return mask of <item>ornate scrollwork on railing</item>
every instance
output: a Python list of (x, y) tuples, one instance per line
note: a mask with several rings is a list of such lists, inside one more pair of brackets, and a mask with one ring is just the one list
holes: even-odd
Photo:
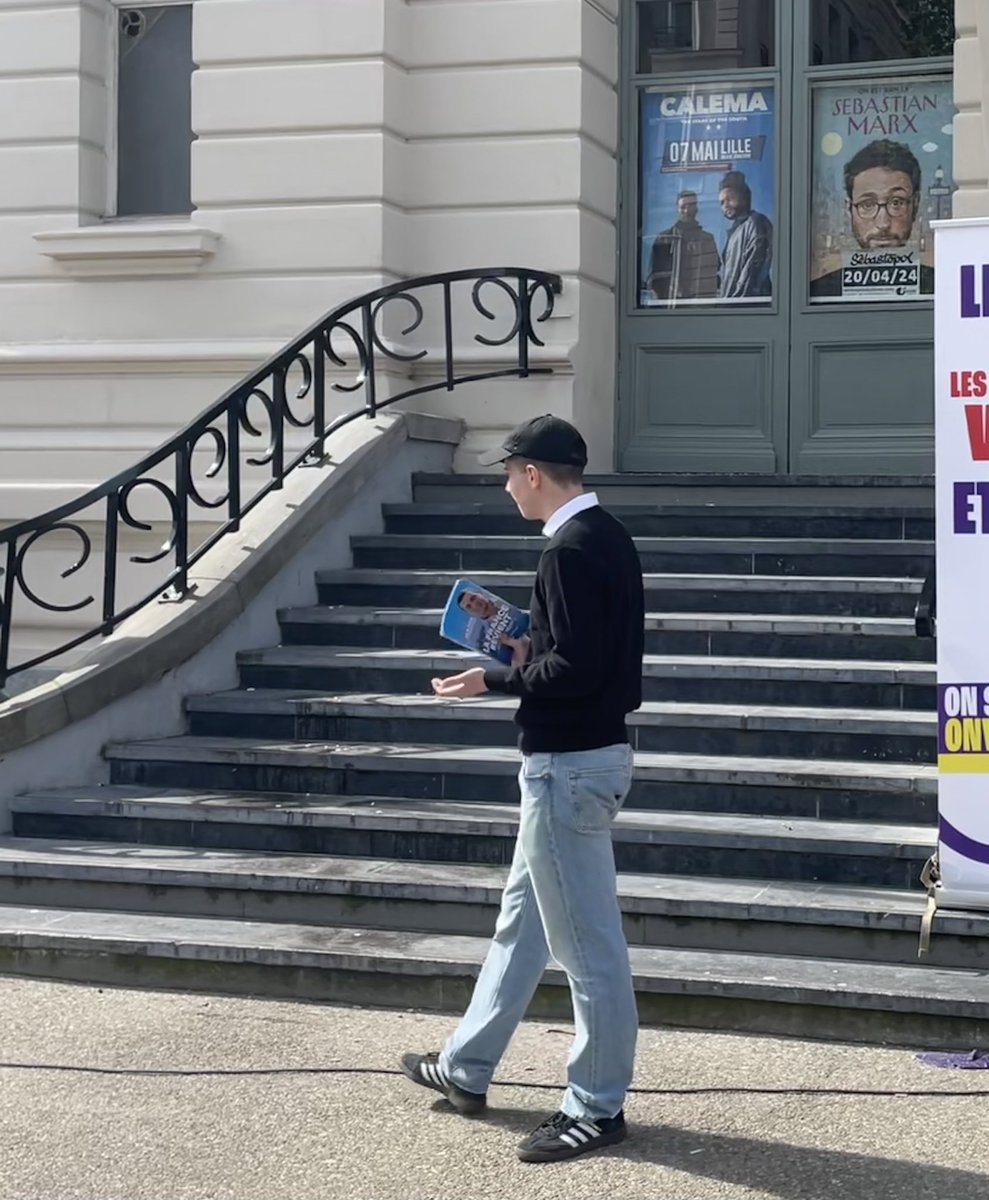
[(544, 292), (546, 302), (543, 312), (536, 318), (536, 322), (544, 321), (553, 313), (554, 295), (543, 280), (535, 280), (530, 283), (525, 296), (512, 290), (505, 280), (498, 278), (485, 278), (477, 281), (472, 290), (472, 297), (475, 308), (488, 320), (497, 320), (496, 315), (487, 308), (481, 298), (482, 289), (492, 286), (500, 288), (510, 297), (514, 312), (514, 323), (505, 335), (499, 338), (490, 338), (476, 334), (476, 341), (490, 347), (504, 346), (518, 336), (524, 322), (527, 328), (529, 340), (540, 347), (544, 344), (533, 332), (532, 306), (538, 292)]
[(424, 318), (424, 309), (417, 297), (407, 292), (398, 292), (381, 299), (371, 307), (369, 320), (367, 324), (373, 346), (392, 361), (409, 363), (418, 361), (429, 353), (424, 348), (418, 351), (405, 353), (383, 342), (378, 331), (378, 318), (387, 305), (400, 301), (407, 303), (413, 310), (413, 321), (398, 332), (400, 337), (407, 337), (421, 328)]
[(228, 494), (212, 500), (202, 496), (193, 477), (192, 461), (199, 442), (208, 436), (214, 440), (215, 454), (213, 460), (204, 472), (205, 479), (213, 479), (222, 471), (227, 455), (227, 442), (223, 431), (209, 425), (189, 442), (189, 466), (185, 485), (190, 499), (198, 506), (205, 509), (214, 509), (222, 507), (227, 501)]
[(239, 405), (239, 423), (240, 429), (256, 439), (264, 436), (263, 430), (255, 426), (248, 414), (252, 399), (259, 402), (266, 416), (269, 432), (269, 439), (265, 451), (258, 457), (249, 457), (245, 460), (249, 465), (262, 467), (272, 463), (275, 451), (277, 420), (276, 405), (274, 399), (260, 387), (255, 386), (244, 394)]
[(139, 488), (148, 488), (165, 498), (169, 513), (170, 522), (168, 535), (158, 551), (147, 555), (134, 554), (127, 557), (135, 564), (149, 565), (163, 560), (175, 549), (181, 518), (179, 499), (176, 491), (161, 481), (150, 477), (133, 480), (123, 485), (117, 492), (116, 501), (118, 522), (117, 531), (121, 523), (134, 531), (152, 532), (156, 526), (153, 522), (142, 520), (132, 513), (130, 506), (131, 498)]
[(297, 416), (289, 403), (287, 396), (288, 388), (288, 379), (293, 366), (300, 365), (302, 372), (302, 383), (295, 389), (294, 399), (299, 400), (304, 400), (310, 395), (313, 383), (313, 369), (309, 358), (304, 354), (300, 352), (286, 366), (280, 375), (278, 388), (281, 392), (285, 418), (288, 423), (298, 429), (305, 429), (313, 425), (313, 414), (304, 419)]
[(27, 599), (43, 611), (64, 613), (82, 610), (94, 601), (94, 597), (90, 596), (74, 603), (59, 603), (41, 598), (29, 585), (25, 576), (25, 562), (28, 552), (44, 538), (53, 533), (70, 533), (79, 539), (81, 550), (79, 557), (59, 573), (62, 579), (67, 579), (84, 568), (89, 560), (92, 549), (91, 538), (81, 526), (65, 521), (59, 521), (41, 529), (37, 529), (23, 540), (14, 553), (12, 575), (16, 586)]
[(352, 343), (357, 355), (358, 366), (353, 384), (336, 381), (332, 386), (334, 391), (345, 393), (357, 392), (364, 386), (369, 373), (371, 358), (366, 344), (363, 338), (347, 320), (339, 319), (324, 331), (323, 338), (326, 355), (335, 366), (343, 370), (353, 370), (348, 360), (333, 345), (333, 333), (340, 332)]
[[(451, 272), (388, 285), (336, 308), (240, 383), (174, 437), (135, 466), (71, 502), (38, 517), (0, 530), (0, 688), (8, 677), (51, 660), (115, 628), (126, 618), (159, 597), (182, 598), (189, 592), (189, 570), (296, 468), (324, 460), (326, 438), (348, 423), (404, 399), (481, 380), (548, 373), (549, 368), (530, 366), (530, 348), (544, 346), (534, 329), (550, 317), (562, 284), (558, 276), (518, 267)], [(32, 609), (53, 613), (73, 613), (94, 609), (90, 625), (58, 646), (11, 664), (12, 631), (17, 621), (29, 622)], [(68, 601), (52, 599), (41, 585), (29, 581), (28, 561), (51, 534), (67, 535), (79, 544), (70, 549), (47, 542), (48, 556), (64, 556), (55, 571), (62, 580), (76, 576), (85, 597)], [(467, 337), (507, 359), (468, 370), (457, 368), (457, 348)], [(332, 418), (327, 410), (327, 391), (348, 394), (363, 390), (363, 405)], [(168, 533), (159, 545), (120, 550), (121, 535), (140, 541), (164, 523)], [(123, 560), (131, 571), (160, 567), (154, 577), (127, 578), (127, 599), (119, 598), (118, 573)], [(380, 399), (377, 376), (384, 366), (406, 386)], [(443, 370), (416, 377), (417, 365), (427, 366), (431, 355)], [(353, 376), (327, 385), (327, 372), (333, 368)], [(287, 444), (308, 429), (310, 435), (288, 453)], [(414, 335), (430, 340), (434, 349), (408, 343)], [(466, 327), (471, 318), (483, 320), (482, 332)], [(200, 532), (206, 518), (215, 527), (205, 536)], [(207, 485), (222, 479), (215, 496)], [(225, 509), (225, 519), (216, 524), (216, 514)], [(504, 351), (514, 344), (510, 360)]]

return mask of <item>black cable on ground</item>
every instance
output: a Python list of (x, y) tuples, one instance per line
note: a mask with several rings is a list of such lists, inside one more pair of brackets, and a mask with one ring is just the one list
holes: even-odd
[[(328, 1076), (341, 1075), (404, 1077), (400, 1070), (388, 1068), (335, 1067), (179, 1069), (111, 1068), (65, 1064), (0, 1062), (0, 1070), (54, 1072), (109, 1076), (158, 1078), (261, 1077), (298, 1075)], [(652, 1096), (686, 1096), (729, 1095), (826, 1097), (841, 1098), (858, 1096), (876, 1098), (989, 1098), (989, 1090), (922, 1090), (827, 1088), (771, 1088), (726, 1085), (718, 1087), (650, 1088), (633, 1087), (629, 1089), (629, 1095)], [(559, 1091), (563, 1085), (520, 1081), (494, 1080), (493, 1087)]]

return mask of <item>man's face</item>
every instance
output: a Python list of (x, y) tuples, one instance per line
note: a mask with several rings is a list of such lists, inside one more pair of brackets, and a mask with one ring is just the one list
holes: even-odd
[(883, 167), (875, 167), (860, 173), (854, 180), (850, 206), (852, 228), (860, 247), (865, 250), (903, 247), (909, 242), (917, 213), (919, 200), (908, 174)]
[(698, 201), (696, 197), (681, 197), (678, 202), (678, 212), (680, 219), (686, 222), (692, 222), (696, 221), (698, 212)]
[(524, 460), (520, 458), (509, 458), (504, 465), (506, 480), (505, 489), (516, 505), (523, 519), (534, 519), (533, 508), (537, 498), (530, 472)]
[(733, 188), (723, 188), (719, 195), (719, 203), (724, 216), (729, 220), (735, 220), (744, 210), (742, 193)]
[(497, 607), (492, 601), (477, 593), (465, 592), (461, 599), (461, 607), (473, 616), (485, 620), (491, 619), (497, 613)]

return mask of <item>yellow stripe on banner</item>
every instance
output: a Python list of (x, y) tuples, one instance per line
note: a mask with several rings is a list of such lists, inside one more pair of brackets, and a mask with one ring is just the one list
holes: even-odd
[(989, 754), (941, 754), (938, 760), (938, 765), (940, 773), (955, 774), (989, 774)]

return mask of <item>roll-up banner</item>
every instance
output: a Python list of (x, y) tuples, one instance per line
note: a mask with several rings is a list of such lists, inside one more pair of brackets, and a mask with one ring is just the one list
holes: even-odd
[(989, 909), (989, 220), (953, 220), (936, 224), (935, 334), (937, 633), (939, 812), (937, 905), (941, 908)]

